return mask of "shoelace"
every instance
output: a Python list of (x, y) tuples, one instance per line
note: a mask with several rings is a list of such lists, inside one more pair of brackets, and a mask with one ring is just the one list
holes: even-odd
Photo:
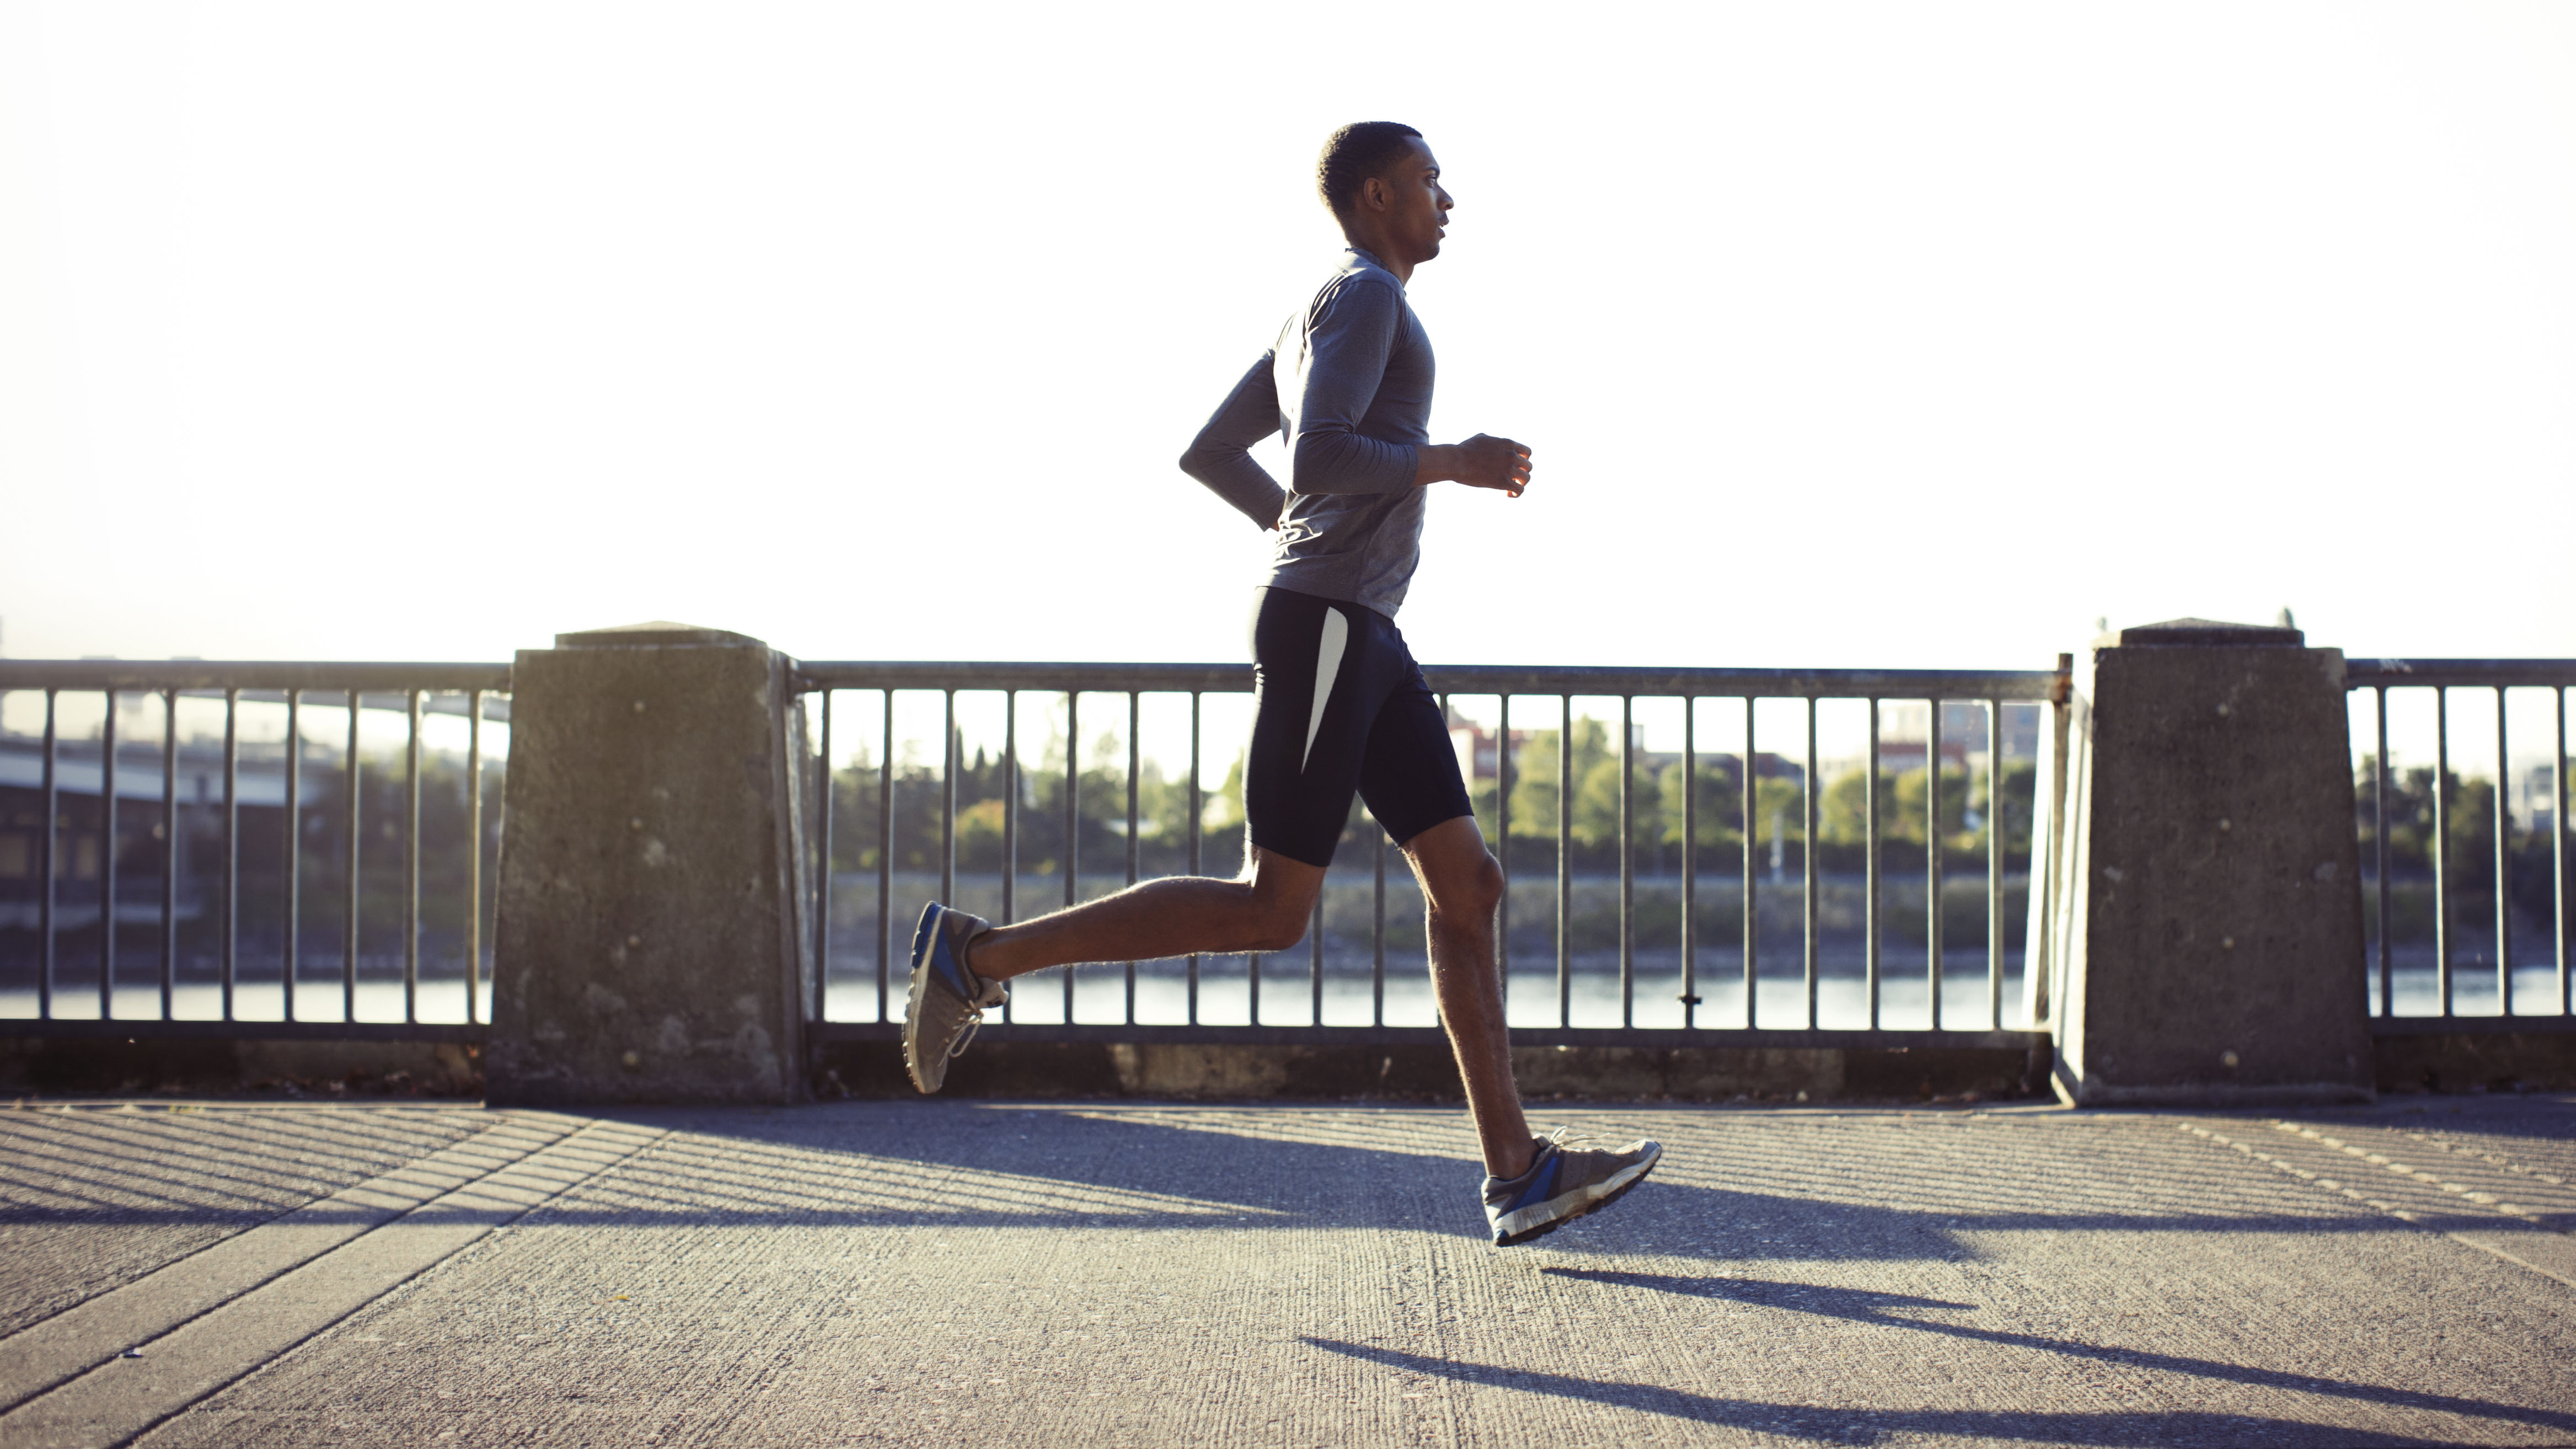
[(1597, 1149), (1599, 1141), (1594, 1134), (1567, 1126), (1560, 1126), (1548, 1132), (1544, 1140), (1560, 1151)]
[[(964, 1053), (978, 1032), (985, 1018), (985, 1008), (978, 1006), (975, 1010), (966, 1027), (944, 1054), (952, 1060)], [(960, 950), (960, 965), (965, 967), (964, 951)], [(971, 949), (972, 942), (971, 937), (965, 944), (966, 948)], [(973, 980), (971, 967), (967, 967), (968, 976)], [(978, 931), (977, 935), (986, 934)]]
[(950, 1059), (955, 1059), (964, 1053), (978, 1032), (985, 1018), (983, 1010), (978, 1009), (969, 1020), (965, 1029), (957, 1038), (945, 1054)]

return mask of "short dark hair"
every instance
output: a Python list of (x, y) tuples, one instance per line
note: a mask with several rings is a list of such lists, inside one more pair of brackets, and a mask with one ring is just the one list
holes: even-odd
[(1411, 143), (1420, 139), (1421, 133), (1409, 126), (1385, 120), (1349, 123), (1332, 132), (1318, 157), (1316, 176), (1318, 192), (1325, 205), (1338, 215), (1345, 211), (1367, 179), (1383, 176), (1388, 167), (1411, 150)]

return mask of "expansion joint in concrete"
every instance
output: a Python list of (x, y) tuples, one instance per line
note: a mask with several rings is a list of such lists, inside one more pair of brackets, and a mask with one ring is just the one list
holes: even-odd
[(120, 1444), (259, 1369), (488, 1235), (617, 1168), (668, 1134), (664, 1130), (536, 1112), (515, 1112), (485, 1132), (272, 1219), (0, 1341), (0, 1441), (52, 1445)]
[[(2559, 1194), (2564, 1180), (2499, 1159), (2471, 1156), (2421, 1135), (2407, 1134), (2404, 1149), (2413, 1158), (2467, 1158), (2447, 1171), (2427, 1171), (2314, 1127), (2278, 1119), (2261, 1124), (2277, 1137), (2242, 1132), (2238, 1123), (2175, 1122), (2176, 1129), (2319, 1191), (2329, 1193), (2576, 1288), (2576, 1239), (2552, 1225), (2576, 1216), (2576, 1195)], [(2497, 1168), (2538, 1180), (2528, 1197), (2565, 1197), (2558, 1205), (2506, 1199), (2489, 1176)], [(2487, 1214), (2499, 1220), (2491, 1230), (2476, 1221)], [(2332, 1169), (2330, 1153), (2348, 1160), (2348, 1166)], [(2344, 1129), (2352, 1136), (2386, 1129)]]

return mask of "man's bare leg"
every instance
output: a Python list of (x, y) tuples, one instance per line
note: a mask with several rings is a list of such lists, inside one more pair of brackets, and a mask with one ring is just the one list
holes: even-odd
[(1522, 1109), (1512, 1071), (1494, 939), (1494, 918), (1505, 881), (1484, 843), (1473, 816), (1462, 816), (1425, 830), (1402, 845), (1425, 893), (1431, 970), (1437, 1003), (1458, 1064), (1488, 1174), (1500, 1178), (1515, 1178), (1528, 1169), (1534, 1153), (1533, 1137)]
[[(1244, 876), (1232, 881), (1195, 877), (1165, 877), (1025, 923), (997, 928), (974, 939), (968, 965), (980, 977), (1000, 980), (1066, 964), (1156, 959), (1184, 954), (1287, 950), (1301, 940), (1326, 875), (1324, 869), (1254, 847)], [(1503, 881), (1472, 817), (1459, 817), (1416, 835), (1403, 847), (1424, 891), (1435, 996), (1456, 1057), (1489, 1174), (1515, 1178), (1530, 1165), (1533, 1141), (1512, 1078), (1492, 924)]]
[(1144, 882), (1112, 895), (1023, 923), (999, 927), (974, 939), (969, 951), (968, 966), (980, 978), (1005, 979), (1052, 967), (1078, 963), (1140, 961), (1184, 955), (1284, 951), (1302, 939), (1323, 882), (1325, 869), (1247, 845), (1250, 858), (1241, 878), (1170, 877)]

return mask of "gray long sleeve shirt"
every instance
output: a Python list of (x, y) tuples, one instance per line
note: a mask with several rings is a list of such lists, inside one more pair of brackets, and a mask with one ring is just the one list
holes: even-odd
[[(1260, 525), (1280, 530), (1266, 583), (1395, 615), (1418, 562), (1425, 490), (1413, 485), (1420, 447), (1427, 443), (1435, 364), (1426, 333), (1405, 299), (1403, 285), (1368, 251), (1352, 247), (1303, 311), (1287, 321), (1275, 343), (1238, 382), (1181, 459), (1181, 467)], [(1285, 491), (1247, 450), (1277, 432), (1290, 442), (1291, 479)]]

